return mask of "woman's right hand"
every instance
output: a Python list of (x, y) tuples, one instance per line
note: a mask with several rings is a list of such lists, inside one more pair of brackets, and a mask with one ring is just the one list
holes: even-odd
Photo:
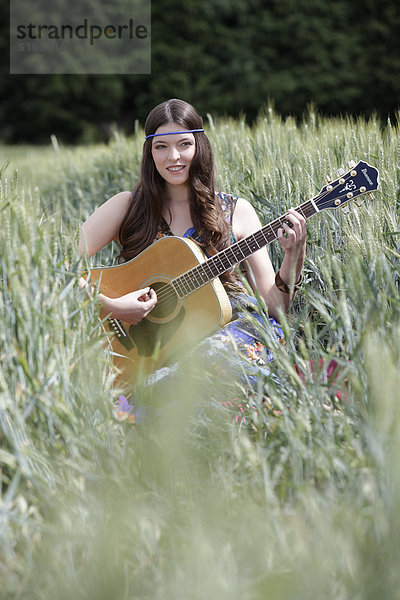
[(134, 291), (117, 298), (107, 298), (104, 304), (104, 309), (110, 312), (112, 317), (123, 320), (124, 322), (135, 325), (140, 322), (143, 318), (147, 316), (157, 303), (157, 297), (155, 291), (148, 287), (147, 288)]

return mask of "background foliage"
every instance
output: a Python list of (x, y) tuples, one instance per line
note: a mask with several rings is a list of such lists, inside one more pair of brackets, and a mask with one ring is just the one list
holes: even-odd
[[(398, 556), (400, 491), (399, 469), (400, 309), (399, 292), (400, 230), (399, 129), (389, 124), (383, 130), (378, 120), (325, 119), (312, 112), (299, 124), (293, 119), (282, 120), (270, 108), (251, 127), (242, 119), (210, 120), (209, 129), (218, 164), (219, 188), (252, 198), (263, 222), (316, 194), (326, 175), (353, 158), (363, 158), (379, 168), (382, 186), (376, 200), (344, 216), (339, 211), (325, 212), (309, 220), (305, 285), (284, 325), (287, 345), (275, 344), (271, 377), (260, 377), (255, 387), (232, 381), (215, 381), (206, 368), (191, 368), (172, 390), (164, 389), (162, 394), (138, 386), (134, 401), (146, 407), (147, 417), (135, 426), (116, 415), (112, 367), (98, 320), (96, 303), (78, 291), (77, 232), (80, 221), (115, 190), (130, 187), (138, 172), (143, 139), (141, 130), (132, 139), (116, 135), (109, 145), (68, 149), (56, 144), (49, 148), (0, 148), (2, 233), (0, 237), (0, 598), (32, 599), (186, 598), (306, 600), (399, 598)], [(337, 357), (343, 369), (338, 383), (346, 395), (340, 402), (321, 371), (301, 382), (295, 373), (294, 361), (307, 371), (308, 359)], [(260, 338), (274, 344), (266, 321), (259, 329)], [(117, 249), (110, 247), (95, 261), (111, 262)], [(275, 267), (281, 259), (278, 243), (269, 247)]]
[(399, 103), (400, 81), (396, 75), (400, 68), (400, 5), (394, 0), (339, 0), (327, 2), (316, 0), (205, 0), (168, 1), (168, 9), (162, 0), (152, 0), (152, 75), (128, 76), (21, 76), (8, 74), (8, 17), (6, 4), (0, 9), (2, 64), (0, 98), (0, 137), (7, 142), (48, 142), (52, 133), (65, 142), (108, 140), (115, 125), (131, 133), (136, 118), (142, 123), (152, 107), (170, 97), (180, 97), (194, 104), (203, 114), (230, 115), (245, 113), (249, 122), (255, 119), (260, 108), (272, 100), (279, 114), (301, 117), (309, 103), (314, 103), (323, 114), (336, 115), (347, 113), (369, 116), (376, 111), (384, 120), (393, 115)]

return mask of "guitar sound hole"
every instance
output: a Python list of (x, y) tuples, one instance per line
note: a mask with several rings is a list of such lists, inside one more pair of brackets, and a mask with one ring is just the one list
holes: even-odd
[(157, 283), (151, 284), (151, 288), (156, 292), (158, 300), (156, 305), (150, 313), (150, 317), (161, 318), (166, 318), (175, 311), (178, 301), (177, 296), (172, 286), (164, 282), (155, 282)]

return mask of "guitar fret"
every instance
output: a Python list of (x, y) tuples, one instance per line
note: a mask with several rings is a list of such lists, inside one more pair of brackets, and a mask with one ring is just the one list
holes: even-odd
[[(214, 263), (218, 270), (218, 273), (216, 274), (222, 273), (224, 272), (226, 268), (222, 261), (222, 260), (218, 253), (214, 258)], [(221, 271), (220, 272), (221, 266), (223, 270)], [(219, 265), (218, 267), (218, 263), (219, 261)]]
[(251, 248), (250, 244), (251, 242), (250, 237), (246, 237), (248, 238), (245, 238), (240, 242), (244, 248), (245, 243), (247, 247), (246, 253), (246, 257), (250, 255), (248, 254), (251, 254)]
[(264, 245), (268, 242), (268, 239), (266, 235), (263, 230), (263, 229), (260, 230), (254, 235), (258, 237), (256, 238), (260, 238), (260, 247)]
[[(247, 246), (247, 250), (246, 255), (247, 256), (250, 251), (251, 253), (251, 249), (248, 242), (246, 238), (242, 239), (244, 240), (241, 240), (240, 244), (244, 246), (245, 245)], [(240, 250), (242, 250), (241, 248), (240, 246)]]
[(270, 232), (267, 232), (267, 226), (264, 226), (260, 232), (265, 240), (266, 243), (271, 243), (275, 238), (276, 237), (272, 229), (272, 236)]
[(264, 228), (262, 229), (258, 232), (258, 235), (260, 235), (264, 241), (264, 242), (268, 242), (270, 241), (266, 233), (265, 231), (264, 233)]
[(219, 274), (214, 272), (209, 264), (205, 263), (193, 268), (175, 279), (172, 283), (177, 290), (180, 298), (183, 298), (208, 283)]
[(315, 214), (320, 211), (320, 210), (316, 204), (314, 199), (312, 199), (303, 204), (305, 205), (304, 206), (307, 211), (306, 218), (309, 218)]
[(303, 210), (303, 206), (305, 205), (302, 205), (298, 207), (297, 210), (298, 212), (302, 212), (300, 213), (304, 216), (303, 217), (307, 218)]
[(207, 275), (203, 266), (201, 265), (198, 269), (199, 274), (201, 283), (204, 284), (208, 282), (209, 281), (209, 277)]
[(197, 268), (193, 270), (193, 277), (196, 284), (197, 284), (195, 288), (200, 286), (203, 285), (204, 282), (200, 279), (199, 279), (201, 274), (198, 268)]
[(269, 226), (271, 230), (273, 235), (273, 239), (275, 239), (276, 235), (276, 234), (272, 226), (272, 223), (271, 223), (266, 226)]
[(227, 256), (225, 250), (223, 253), (223, 256), (221, 256), (221, 260), (222, 260), (224, 265), (227, 271), (232, 265), (228, 257)]
[(202, 274), (201, 269), (198, 267), (197, 267), (193, 269), (193, 274), (192, 279), (198, 284), (202, 285), (203, 283), (201, 276)]
[(253, 235), (257, 243), (259, 249), (265, 245), (267, 240), (266, 239), (266, 238), (262, 231), (260, 231)]
[(215, 269), (215, 276), (217, 276), (227, 271), (231, 266), (231, 264), (226, 254), (226, 250), (222, 251), (217, 255), (215, 256), (211, 259)]
[(235, 253), (235, 248), (236, 244), (235, 244), (225, 249), (224, 254), (228, 262), (228, 269), (232, 267), (233, 265), (237, 263), (238, 260)]
[[(243, 240), (240, 242), (235, 244), (230, 248), (232, 248), (232, 252), (235, 258), (235, 262), (238, 261), (240, 261), (239, 262), (247, 257), (247, 254), (244, 253), (240, 245), (243, 241)], [(240, 255), (238, 254), (240, 251)]]
[(185, 281), (186, 277), (182, 276), (181, 276), (177, 279), (179, 279), (179, 284), (183, 292), (182, 297), (191, 293), (189, 282), (187, 282)]
[(212, 268), (211, 265), (207, 264), (203, 265), (203, 264), (197, 267), (198, 270), (201, 276), (201, 280), (203, 285), (208, 282), (215, 278), (215, 272)]
[(254, 234), (251, 236), (250, 243), (246, 242), (251, 252), (252, 253), (256, 251), (261, 248), (260, 244), (257, 241), (256, 234)]
[(181, 279), (178, 277), (171, 281), (172, 288), (173, 288), (178, 297), (182, 298), (183, 296), (179, 279)]

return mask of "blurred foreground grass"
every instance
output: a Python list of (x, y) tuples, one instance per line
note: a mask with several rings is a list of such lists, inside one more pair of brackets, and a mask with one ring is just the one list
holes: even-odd
[[(260, 377), (255, 387), (212, 379), (204, 364), (191, 369), (177, 385), (154, 398), (150, 390), (137, 389), (137, 400), (153, 408), (151, 414), (134, 428), (128, 421), (119, 421), (114, 410), (113, 370), (103, 342), (95, 305), (77, 291), (78, 267), (76, 257), (78, 223), (114, 192), (132, 187), (139, 171), (142, 137), (117, 138), (108, 146), (68, 149), (58, 147), (55, 139), (49, 149), (0, 149), (0, 167), (10, 160), (2, 175), (0, 193), (1, 234), (0, 357), (0, 597), (5, 598), (135, 598), (296, 599), (329, 598), (368, 599), (400, 597), (398, 560), (400, 493), (399, 455), (400, 429), (399, 167), (400, 135), (390, 124), (383, 130), (377, 121), (323, 120), (310, 113), (301, 125), (280, 119), (267, 109), (252, 129), (239, 121), (209, 122), (207, 129), (217, 157), (220, 189), (252, 199), (264, 223), (317, 193), (326, 176), (351, 159), (365, 159), (381, 171), (381, 189), (376, 199), (345, 217), (340, 212), (322, 213), (309, 222), (305, 286), (284, 324), (287, 346), (276, 346), (270, 377)], [(308, 359), (337, 357), (344, 370), (339, 386), (348, 393), (340, 402), (327, 386), (324, 372), (303, 382), (295, 375), (294, 362), (306, 369)], [(278, 266), (282, 252), (276, 243), (269, 248), (273, 262)], [(117, 249), (109, 247), (98, 260), (110, 263)], [(272, 345), (267, 323), (259, 335)]]

